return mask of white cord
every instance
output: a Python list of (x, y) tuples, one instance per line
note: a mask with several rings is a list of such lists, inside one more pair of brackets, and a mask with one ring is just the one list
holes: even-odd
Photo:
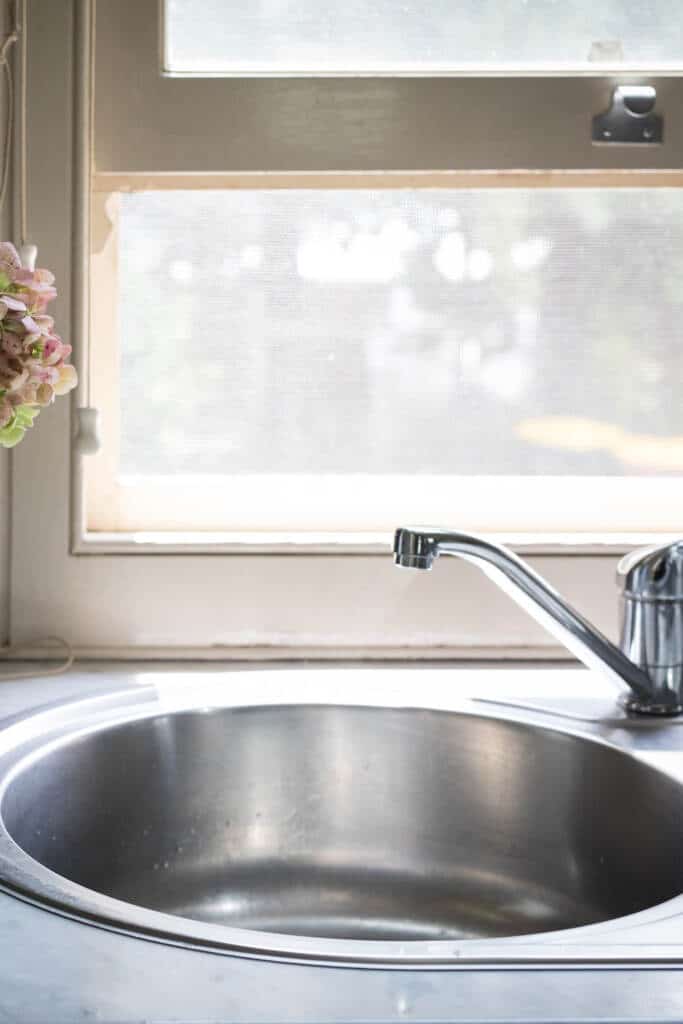
[(27, 103), (28, 35), (28, 12), (26, 0), (14, 0), (20, 3), (19, 37), (20, 45), (20, 164), (19, 172), (20, 242), (25, 247), (28, 243), (28, 200), (27, 171), (27, 149), (28, 145), (27, 126)]
[[(74, 665), (75, 655), (69, 642), (60, 637), (50, 636), (45, 639), (58, 643), (65, 651), (65, 660), (56, 667), (37, 667), (32, 670), (23, 670), (19, 672), (0, 673), (0, 682), (11, 681), (61, 675), (69, 670)], [(13, 647), (2, 647), (2, 660), (11, 660)]]
[(10, 154), (14, 122), (14, 94), (12, 69), (9, 62), (8, 55), (11, 46), (16, 43), (20, 35), (17, 20), (17, 8), (15, 3), (14, 13), (15, 17), (15, 24), (13, 29), (6, 37), (0, 47), (0, 60), (5, 78), (7, 95), (7, 106), (5, 118), (4, 150), (0, 175), (0, 214), (3, 210), (8, 186), (10, 165)]
[[(91, 179), (92, 171), (92, 153), (94, 142), (95, 102), (96, 10), (97, 6), (94, 1), (90, 6), (90, 17), (88, 23), (89, 34), (88, 43), (88, 84), (87, 88), (88, 120), (88, 140), (89, 154), (87, 187), (90, 194), (92, 185)], [(85, 375), (86, 379), (85, 398), (85, 405), (88, 409), (92, 404), (92, 350), (93, 322), (91, 292), (89, 285), (86, 290), (87, 302), (85, 358), (86, 356)], [(92, 242), (92, 220), (89, 206), (87, 221), (87, 249), (90, 259), (93, 251)]]
[[(73, 443), (74, 451), (81, 456), (90, 456), (95, 454), (102, 448), (99, 427), (99, 410), (91, 404), (93, 389), (92, 382), (93, 370), (92, 347), (93, 328), (92, 307), (89, 288), (85, 287), (85, 294), (82, 298), (84, 305), (81, 343), (84, 349), (81, 378), (85, 404), (76, 409), (76, 418), (77, 428)], [(88, 149), (85, 189), (90, 194), (91, 162), (91, 142), (94, 136), (94, 96), (95, 84), (94, 77), (95, 55), (95, 16), (96, 4), (92, 2), (89, 6), (87, 49), (87, 77), (84, 81), (84, 103), (88, 126)], [(92, 252), (91, 221), (89, 214), (86, 219), (86, 228), (87, 236), (86, 245), (88, 254)]]

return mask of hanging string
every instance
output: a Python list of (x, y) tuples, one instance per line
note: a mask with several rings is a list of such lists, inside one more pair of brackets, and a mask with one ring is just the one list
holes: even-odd
[(10, 174), (12, 144), (14, 140), (15, 103), (14, 98), (14, 75), (9, 56), (10, 49), (19, 40), (20, 46), (19, 144), (18, 190), (19, 222), (19, 252), (22, 263), (27, 269), (35, 269), (37, 250), (28, 240), (27, 177), (27, 0), (15, 0), (13, 7), (15, 25), (0, 46), (0, 63), (5, 83), (7, 100), (5, 118), (4, 147), (0, 177), (0, 215), (4, 209)]
[[(74, 442), (74, 449), (77, 454), (84, 456), (95, 455), (100, 449), (101, 445), (99, 419), (100, 415), (99, 409), (92, 405), (92, 313), (89, 287), (85, 289), (85, 304), (81, 343), (84, 347), (84, 363), (82, 373), (85, 404), (76, 410), (76, 420), (77, 426)], [(84, 116), (87, 124), (88, 144), (86, 179), (82, 184), (85, 190), (90, 194), (91, 148), (94, 136), (95, 50), (95, 29), (96, 3), (90, 3), (89, 8), (87, 50), (87, 72)], [(86, 226), (87, 235), (86, 246), (88, 257), (92, 251), (91, 221), (88, 215)]]
[(14, 127), (14, 97), (13, 74), (9, 58), (9, 51), (19, 38), (20, 34), (19, 28), (17, 2), (14, 6), (14, 27), (4, 39), (0, 48), (0, 62), (6, 88), (6, 102), (4, 144), (2, 167), (0, 174), (0, 215), (3, 210), (7, 192), (10, 169), (10, 157), (11, 145)]
[(29, 242), (28, 225), (28, 147), (27, 115), (28, 65), (28, 7), (27, 0), (19, 0), (20, 8), (19, 34), (20, 38), (20, 100), (19, 104), (20, 124), (19, 157), (19, 236), (20, 246), (19, 251), (22, 264), (26, 269), (35, 270), (37, 247)]
[(19, 254), (22, 264), (26, 269), (34, 270), (36, 265), (37, 247), (28, 240), (28, 141), (27, 118), (28, 58), (28, 9), (27, 0), (16, 0), (20, 5), (19, 33), (20, 49), (19, 154)]
[(19, 203), (20, 215), (20, 242), (23, 247), (28, 241), (28, 214), (27, 155), (28, 140), (27, 133), (27, 68), (28, 12), (26, 0), (20, 0), (21, 6), (20, 29), (20, 83), (21, 87), (20, 102), (20, 175)]
[[(88, 26), (89, 31), (88, 46), (88, 79), (87, 102), (88, 130), (88, 178), (87, 185), (89, 194), (91, 188), (92, 156), (92, 149), (94, 142), (95, 111), (94, 107), (95, 87), (95, 56), (96, 18), (97, 4), (93, 2), (89, 6), (90, 16)], [(92, 312), (91, 291), (87, 288), (86, 352), (86, 364), (85, 369), (86, 383), (85, 406), (91, 407), (92, 387), (92, 355), (91, 351), (92, 343)], [(93, 251), (92, 242), (92, 231), (91, 214), (87, 220), (87, 249), (89, 260)]]

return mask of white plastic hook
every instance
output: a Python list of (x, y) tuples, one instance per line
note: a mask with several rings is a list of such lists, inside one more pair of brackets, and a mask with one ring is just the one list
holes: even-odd
[(96, 454), (100, 450), (101, 444), (99, 428), (99, 409), (92, 407), (81, 407), (76, 410), (77, 422), (77, 428), (74, 440), (74, 451), (78, 454), (85, 456)]
[(23, 268), (33, 272), (36, 266), (37, 252), (37, 246), (30, 243), (23, 243), (19, 248), (19, 255), (21, 262)]

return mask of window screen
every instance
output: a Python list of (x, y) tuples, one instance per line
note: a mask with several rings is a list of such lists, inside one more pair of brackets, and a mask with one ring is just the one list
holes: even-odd
[(666, 188), (654, 190), (214, 190), (142, 192), (120, 196), (117, 293), (121, 475), (395, 474), (587, 476), (670, 474), (683, 471), (683, 343), (683, 192)]

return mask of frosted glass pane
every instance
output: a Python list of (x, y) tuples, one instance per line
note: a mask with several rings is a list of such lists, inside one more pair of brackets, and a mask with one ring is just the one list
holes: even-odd
[(683, 192), (676, 190), (504, 190), (170, 191), (120, 195), (118, 323), (121, 365), (121, 474), (417, 473), (450, 474), (666, 474), (683, 472), (683, 284)]
[(683, 50), (683, 20), (675, 0), (522, 0), (346, 0), (174, 0), (165, 0), (166, 68), (172, 72), (206, 74), (262, 73), (427, 72), (480, 68), (566, 69), (599, 66), (646, 68), (680, 67)]

